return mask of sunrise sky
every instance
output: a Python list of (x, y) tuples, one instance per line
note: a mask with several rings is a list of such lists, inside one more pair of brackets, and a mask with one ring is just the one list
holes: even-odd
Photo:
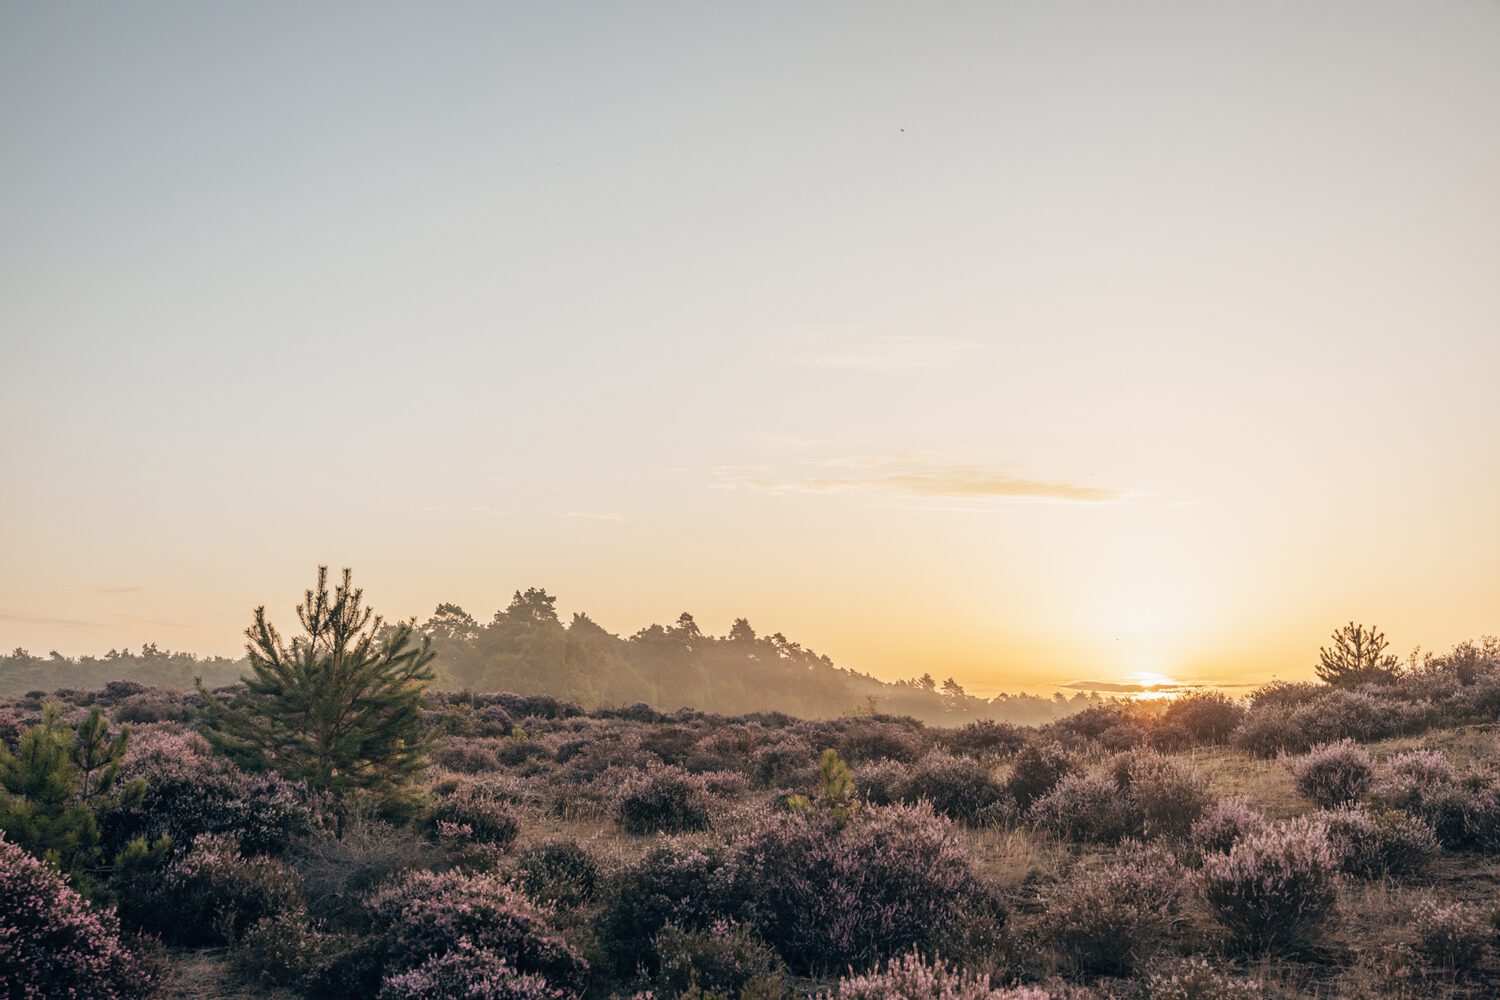
[(388, 616), (426, 615), (445, 600), (486, 619), (515, 589), (540, 585), (617, 632), (691, 612), (714, 633), (741, 615), (887, 680), (931, 671), (987, 693), (1149, 673), (1220, 684), (1309, 677), (1319, 642), (1346, 619), (1380, 623), (1403, 654), (1500, 630), (1500, 4), (1475, 2), (518, 4), (48, 3), (0, 7), (0, 646), (80, 653), (142, 643), (233, 655), (256, 603), (285, 616), (320, 562), (348, 566)]

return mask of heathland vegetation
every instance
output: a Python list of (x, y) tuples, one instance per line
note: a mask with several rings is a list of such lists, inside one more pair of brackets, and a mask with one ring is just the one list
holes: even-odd
[[(1206, 692), (1158, 702), (1100, 701), (1036, 727), (960, 715), (937, 725), (856, 701), (809, 719), (774, 711), (663, 710), (593, 692), (589, 704), (537, 691), (479, 693), (491, 671), (538, 680), (589, 633), (545, 615), (551, 601), (524, 594), (492, 624), (448, 631), (380, 623), (347, 578), (330, 592), (321, 575), (289, 639), (256, 613), (242, 683), (207, 677), (199, 690), (119, 679), (13, 695), (0, 712), (0, 996), (271, 996), (417, 998), (674, 997), (958, 1000), (1133, 997), (1168, 1000), (1311, 996), (1494, 996), (1500, 983), (1495, 940), (1500, 918), (1500, 642), (1487, 640), (1403, 664), (1388, 659), (1380, 633), (1350, 624), (1323, 651), (1319, 683), (1268, 685), (1243, 700)], [(697, 636), (688, 621), (644, 640), (596, 639), (629, 667), (638, 643), (670, 641), (686, 663), (743, 671), (751, 657), (809, 670), (781, 638)]]

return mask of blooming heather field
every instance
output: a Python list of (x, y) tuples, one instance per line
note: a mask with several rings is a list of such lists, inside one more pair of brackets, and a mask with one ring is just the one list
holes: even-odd
[[(1204, 693), (1169, 702), (1108, 703), (1038, 729), (983, 722), (946, 729), (877, 714), (810, 722), (779, 715), (661, 714), (643, 705), (594, 713), (546, 696), (427, 693), (419, 717), (432, 745), (400, 797), (346, 794), (305, 779), (243, 769), (204, 738), (205, 696), (116, 681), (99, 690), (26, 694), (0, 706), (6, 836), (0, 847), (0, 994), (19, 997), (244, 996), (374, 997), (1053, 997), (1242, 998), (1269, 996), (1494, 996), (1500, 985), (1495, 943), (1500, 900), (1500, 659), (1495, 645), (1462, 648), (1376, 685), (1272, 685), (1242, 702)], [(37, 757), (66, 744), (72, 757), (47, 770)]]

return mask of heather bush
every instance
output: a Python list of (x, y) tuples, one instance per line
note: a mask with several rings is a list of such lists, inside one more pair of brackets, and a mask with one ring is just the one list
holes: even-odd
[(435, 748), (431, 754), (432, 761), (439, 766), (459, 773), (474, 774), (498, 770), (501, 766), (496, 745), (491, 741), (475, 739), (459, 739), (446, 742)]
[(1198, 744), (1220, 744), (1226, 742), (1244, 718), (1246, 708), (1237, 701), (1219, 692), (1196, 692), (1175, 699), (1165, 708), (1159, 722), (1160, 726), (1177, 728), (1185, 732), (1192, 742)]
[(1476, 907), (1460, 902), (1442, 903), (1431, 898), (1425, 898), (1418, 902), (1412, 913), (1412, 925), (1416, 938), (1414, 947), (1428, 962), (1446, 971), (1458, 974), (1472, 973), (1481, 965), (1488, 950), (1493, 929)]
[(1368, 692), (1334, 688), (1314, 700), (1291, 710), (1291, 724), (1302, 737), (1303, 745), (1295, 749), (1304, 749), (1312, 745), (1347, 739), (1369, 742), (1395, 735), (1400, 727), (1389, 705)]
[(754, 894), (756, 918), (762, 935), (796, 970), (833, 969), (854, 963), (867, 964), (917, 947), (934, 947), (944, 943), (944, 934), (960, 937), (981, 927), (995, 933), (1005, 915), (977, 878), (951, 824), (924, 805), (866, 809), (842, 826), (822, 818), (795, 813), (770, 816), (737, 844), (743, 875)]
[(1316, 818), (1324, 824), (1343, 871), (1362, 877), (1409, 874), (1425, 867), (1439, 854), (1439, 845), (1432, 828), (1420, 819), (1395, 811), (1373, 814), (1356, 806), (1345, 806), (1338, 809), (1321, 811)]
[(231, 953), (231, 964), (241, 976), (261, 987), (296, 986), (306, 982), (312, 977), (335, 946), (336, 939), (305, 911), (293, 909), (263, 917), (249, 926), (235, 943)]
[(1256, 979), (1239, 979), (1215, 969), (1205, 959), (1194, 958), (1177, 961), (1151, 973), (1146, 979), (1141, 992), (1142, 1000), (1262, 1000), (1275, 994), (1263, 981)]
[(438, 997), (456, 1000), (555, 1000), (565, 995), (543, 976), (519, 971), (501, 954), (491, 949), (477, 946), (467, 939), (461, 939), (451, 950), (430, 957), (414, 968), (388, 976), (382, 984), (377, 1000), (433, 1000)]
[(907, 779), (908, 767), (899, 762), (886, 759), (862, 765), (856, 777), (856, 785), (861, 799), (872, 806), (888, 805), (901, 800), (901, 794)]
[(448, 829), (465, 841), (501, 849), (508, 847), (519, 834), (519, 822), (514, 812), (492, 786), (476, 780), (466, 780), (445, 785), (430, 807), (430, 819), (439, 830)]
[(1068, 753), (1056, 744), (1033, 744), (1025, 747), (1014, 756), (1010, 774), (1004, 785), (1020, 809), (1025, 810), (1054, 787), (1062, 778), (1076, 769), (1076, 764)]
[(1057, 836), (1076, 842), (1114, 843), (1127, 836), (1136, 826), (1127, 797), (1115, 783), (1107, 777), (1079, 774), (1072, 774), (1065, 777), (1032, 805), (1029, 814), (1034, 823)]
[(246, 927), (265, 917), (303, 908), (296, 875), (278, 860), (263, 856), (246, 857), (233, 834), (202, 834), (193, 841), (190, 849), (169, 864), (144, 899), (129, 900), (131, 913), (141, 925), (176, 943), (190, 945), (233, 942)]
[(1300, 752), (1309, 746), (1310, 742), (1291, 716), (1291, 711), (1282, 705), (1273, 702), (1263, 705), (1258, 703), (1248, 710), (1243, 720), (1231, 737), (1231, 742), (1236, 746), (1262, 758), (1272, 758), (1286, 752)]
[(1025, 728), (992, 720), (985, 719), (975, 721), (947, 732), (943, 740), (950, 753), (957, 755), (979, 758), (993, 756), (1003, 756), (1015, 753), (1029, 742), (1028, 733)]
[(1006, 989), (992, 986), (987, 975), (976, 975), (951, 967), (939, 959), (928, 961), (920, 952), (912, 951), (897, 956), (870, 972), (857, 975), (852, 973), (841, 978), (833, 992), (818, 993), (817, 1000), (1051, 1000), (1048, 991), (1032, 988)]
[(926, 749), (918, 724), (909, 722), (905, 724), (877, 719), (852, 719), (845, 722), (835, 741), (835, 747), (844, 760), (856, 764), (885, 758), (910, 763), (918, 759)]
[(579, 906), (593, 898), (599, 878), (598, 864), (590, 853), (574, 841), (552, 841), (533, 847), (522, 853), (517, 862), (515, 880), (518, 887), (530, 899), (537, 903), (569, 909)]
[(1385, 775), (1378, 785), (1376, 798), (1381, 804), (1407, 812), (1430, 825), (1443, 846), (1458, 849), (1494, 850), (1500, 847), (1500, 791), (1489, 777), (1464, 778), (1442, 754), (1429, 750), (1416, 750), (1397, 755), (1387, 762)]
[(737, 859), (721, 848), (701, 846), (669, 839), (606, 881), (595, 931), (605, 956), (618, 973), (630, 974), (638, 969), (653, 975), (657, 967), (653, 941), (668, 922), (688, 930), (706, 929), (719, 920), (747, 920), (751, 899)]
[(1179, 863), (1163, 850), (1128, 850), (1112, 863), (1078, 869), (1046, 896), (1041, 923), (1042, 936), (1072, 970), (1086, 975), (1127, 975), (1164, 950), (1180, 928), (1188, 887), (1186, 875)]
[(299, 783), (289, 782), (274, 773), (254, 774), (242, 772), (225, 759), (209, 755), (209, 747), (199, 736), (159, 732), (137, 734), (130, 743), (121, 777), (145, 782), (144, 796), (138, 805), (112, 813), (104, 825), (105, 841), (118, 846), (139, 836), (151, 840), (165, 836), (184, 848), (200, 834), (233, 834), (248, 853), (279, 852), (301, 835), (330, 827), (333, 819), (328, 797)]
[(1053, 738), (1066, 745), (1075, 746), (1099, 739), (1105, 732), (1123, 725), (1136, 725), (1133, 708), (1117, 702), (1112, 702), (1092, 706), (1045, 726), (1044, 731)]
[(372, 895), (366, 903), (372, 929), (383, 938), (387, 974), (419, 968), (429, 960), (459, 948), (461, 940), (498, 955), (518, 971), (543, 977), (558, 990), (577, 990), (588, 967), (575, 951), (548, 925), (542, 914), (494, 873), (473, 875), (455, 871), (446, 873), (412, 872)]
[(740, 997), (748, 992), (756, 996), (789, 996), (782, 959), (746, 926), (727, 921), (716, 921), (706, 929), (685, 929), (669, 923), (656, 936), (654, 946), (659, 962), (657, 985), (664, 997), (682, 996), (694, 991), (711, 996)]
[(678, 768), (660, 766), (633, 774), (620, 785), (616, 807), (616, 819), (627, 832), (638, 835), (659, 832), (675, 833), (700, 830), (709, 826), (711, 798), (702, 779)]
[(1200, 858), (1213, 854), (1228, 853), (1237, 841), (1248, 834), (1259, 832), (1266, 827), (1265, 817), (1242, 800), (1227, 798), (1220, 800), (1207, 810), (1199, 820), (1193, 824), (1190, 833), (1191, 845)]
[(989, 765), (968, 759), (935, 753), (924, 757), (911, 767), (904, 781), (897, 786), (899, 799), (909, 803), (923, 801), (930, 803), (935, 812), (970, 826), (977, 826), (994, 817), (998, 807), (1007, 797), (1004, 787), (993, 778)]
[(1296, 818), (1244, 836), (1225, 854), (1206, 857), (1200, 875), (1203, 894), (1220, 922), (1244, 945), (1255, 950), (1306, 944), (1333, 918), (1337, 887), (1338, 860), (1328, 839), (1326, 828), (1319, 822)]
[(121, 1000), (152, 995), (157, 985), (145, 964), (121, 943), (115, 912), (89, 904), (54, 870), (0, 835), (0, 996), (29, 1000), (48, 1000), (55, 997), (86, 997), (95, 1000)]
[(1326, 808), (1356, 801), (1363, 797), (1374, 782), (1374, 763), (1369, 753), (1351, 740), (1346, 739), (1337, 743), (1321, 744), (1312, 748), (1309, 753), (1293, 762), (1291, 766), (1296, 790)]
[(1118, 755), (1111, 763), (1116, 786), (1128, 797), (1130, 815), (1135, 825), (1135, 832), (1144, 837), (1161, 835), (1180, 837), (1187, 836), (1193, 825), (1206, 811), (1210, 802), (1210, 795), (1203, 780), (1180, 761), (1152, 751), (1135, 751)]

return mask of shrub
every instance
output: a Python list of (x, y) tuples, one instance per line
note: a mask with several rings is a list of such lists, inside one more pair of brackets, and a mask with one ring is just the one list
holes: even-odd
[(463, 829), (464, 838), (480, 844), (503, 849), (509, 846), (519, 834), (519, 822), (511, 809), (490, 787), (478, 781), (469, 780), (456, 783), (437, 798), (429, 811), (434, 825), (448, 824)]
[(1429, 824), (1433, 829), (1440, 843), (1447, 847), (1492, 850), (1500, 846), (1500, 790), (1488, 779), (1464, 780), (1443, 754), (1431, 750), (1406, 752), (1395, 756), (1387, 763), (1386, 776), (1378, 787), (1377, 797), (1382, 804), (1405, 811)]
[(863, 765), (855, 779), (860, 797), (865, 802), (872, 805), (888, 805), (901, 800), (901, 794), (907, 778), (907, 766), (896, 761), (882, 760)]
[(1370, 754), (1352, 741), (1346, 739), (1336, 743), (1323, 744), (1313, 747), (1308, 754), (1292, 763), (1292, 772), (1298, 792), (1323, 806), (1330, 807), (1357, 801), (1370, 789), (1374, 778), (1374, 766)]
[(145, 965), (120, 942), (118, 921), (113, 911), (93, 906), (76, 893), (55, 870), (0, 836), (0, 996), (41, 1000), (53, 997), (76, 996), (112, 1000), (152, 995), (156, 985)]
[(1204, 896), (1218, 918), (1242, 944), (1256, 950), (1303, 943), (1317, 933), (1332, 918), (1336, 899), (1338, 862), (1322, 823), (1296, 818), (1242, 837), (1227, 854), (1210, 856), (1205, 861), (1200, 875)]
[(1006, 782), (1006, 788), (1020, 809), (1025, 810), (1035, 801), (1052, 789), (1064, 776), (1073, 772), (1076, 766), (1065, 750), (1055, 744), (1027, 745), (1014, 758), (1011, 772)]
[(570, 841), (555, 841), (531, 848), (522, 854), (517, 862), (516, 883), (523, 893), (535, 902), (567, 909), (582, 905), (593, 897), (599, 876), (598, 866), (592, 855), (577, 843)]
[(187, 945), (233, 942), (246, 927), (265, 917), (303, 908), (296, 877), (283, 863), (265, 856), (245, 857), (235, 836), (224, 834), (204, 834), (196, 838), (187, 852), (167, 866), (160, 879), (144, 900), (127, 901), (142, 925), (174, 942)]
[(1207, 810), (1201, 818), (1193, 824), (1190, 833), (1191, 844), (1200, 857), (1229, 852), (1237, 841), (1248, 834), (1259, 832), (1265, 828), (1266, 822), (1262, 814), (1252, 809), (1243, 800), (1226, 798), (1221, 800)]
[(1179, 728), (1187, 734), (1192, 742), (1200, 744), (1220, 744), (1226, 742), (1244, 718), (1246, 708), (1237, 701), (1219, 692), (1197, 692), (1174, 699), (1163, 712), (1160, 721), (1161, 726)]
[(335, 946), (335, 936), (324, 931), (319, 923), (302, 910), (289, 910), (264, 917), (248, 927), (235, 945), (231, 956), (233, 966), (240, 975), (263, 987), (295, 986), (309, 980)]
[(1395, 811), (1373, 814), (1358, 807), (1347, 806), (1334, 810), (1324, 810), (1317, 817), (1325, 826), (1343, 871), (1362, 877), (1406, 874), (1420, 870), (1432, 861), (1440, 851), (1437, 839), (1431, 827), (1421, 820)]
[(1215, 969), (1205, 959), (1193, 958), (1179, 961), (1150, 975), (1144, 985), (1143, 1000), (1259, 1000), (1274, 995), (1263, 981), (1255, 979), (1237, 979)]
[(627, 832), (638, 835), (659, 832), (677, 833), (704, 829), (709, 825), (711, 798), (701, 779), (676, 767), (661, 767), (634, 774), (621, 785), (616, 808), (616, 819)]
[(1180, 865), (1165, 851), (1126, 851), (1120, 860), (1104, 865), (1077, 870), (1047, 896), (1041, 923), (1043, 937), (1073, 970), (1088, 975), (1127, 975), (1161, 951), (1180, 928), (1187, 891), (1186, 875)]
[(1475, 907), (1459, 902), (1441, 903), (1426, 897), (1415, 906), (1412, 921), (1416, 936), (1415, 946), (1418, 952), (1431, 963), (1447, 971), (1461, 974), (1474, 971), (1483, 961), (1493, 930)]
[(457, 1000), (555, 1000), (565, 995), (540, 975), (518, 971), (504, 956), (490, 949), (477, 946), (463, 938), (449, 951), (430, 957), (413, 969), (391, 975), (383, 981), (378, 1000), (431, 1000), (439, 997)]
[(104, 825), (105, 842), (117, 848), (137, 836), (152, 840), (165, 836), (184, 848), (200, 834), (233, 834), (248, 853), (279, 852), (299, 836), (329, 827), (333, 821), (328, 798), (299, 783), (289, 782), (275, 774), (246, 774), (222, 758), (209, 756), (207, 744), (199, 737), (158, 732), (137, 734), (130, 744), (121, 776), (145, 782), (145, 793), (139, 805), (112, 813)]
[(737, 845), (744, 876), (754, 894), (756, 916), (762, 936), (797, 970), (836, 968), (853, 963), (866, 964), (914, 948), (940, 945), (944, 934), (961, 935), (980, 925), (997, 932), (1005, 914), (983, 889), (950, 823), (923, 806), (894, 806), (863, 811), (844, 826), (796, 813), (768, 817)]
[(846, 722), (836, 741), (836, 748), (843, 759), (855, 764), (884, 758), (910, 763), (918, 759), (925, 750), (922, 734), (915, 728), (918, 724), (909, 722), (905, 724), (877, 719), (851, 719)]
[(1393, 735), (1400, 730), (1400, 717), (1393, 713), (1389, 704), (1364, 691), (1354, 691), (1336, 688), (1291, 711), (1291, 723), (1300, 736), (1299, 746), (1290, 749), (1304, 749), (1316, 743), (1331, 742), (1346, 738), (1367, 742)]
[(343, 920), (363, 914), (363, 899), (370, 891), (409, 870), (434, 867), (442, 861), (442, 855), (432, 844), (405, 829), (358, 814), (347, 819), (339, 836), (325, 831), (299, 841), (291, 854), (292, 863), (300, 878), (304, 895), (313, 913), (332, 920)]
[(1128, 835), (1135, 825), (1127, 799), (1113, 781), (1103, 777), (1077, 774), (1065, 777), (1033, 804), (1029, 814), (1036, 824), (1060, 837), (1077, 842), (1114, 843)]
[(907, 802), (928, 801), (937, 813), (970, 826), (976, 826), (993, 817), (998, 807), (1006, 798), (1004, 787), (993, 778), (989, 766), (973, 760), (941, 754), (929, 754), (912, 766), (905, 780), (898, 787), (900, 800)]
[(655, 950), (659, 959), (658, 986), (664, 996), (682, 996), (694, 989), (713, 996), (740, 997), (749, 990), (758, 996), (789, 994), (782, 960), (746, 926), (726, 921), (717, 921), (708, 928), (688, 930), (668, 923), (655, 938)]
[(1131, 815), (1141, 836), (1186, 836), (1209, 806), (1209, 793), (1205, 784), (1196, 774), (1177, 760), (1149, 751), (1135, 751), (1119, 755), (1114, 761), (1112, 769), (1116, 785), (1128, 796)]
[(840, 979), (833, 993), (819, 993), (816, 1000), (977, 1000), (1049, 1000), (1050, 994), (1043, 990), (1029, 988), (1007, 989), (992, 987), (988, 975), (975, 975), (950, 967), (940, 960), (928, 961), (919, 952), (913, 951), (893, 958), (873, 971), (858, 975), (850, 974)]
[(944, 741), (951, 752), (958, 755), (973, 757), (1000, 756), (1015, 753), (1029, 742), (1026, 728), (987, 719), (969, 723), (949, 732)]
[(540, 913), (495, 874), (470, 875), (455, 871), (445, 873), (413, 872), (376, 893), (366, 902), (373, 930), (382, 937), (388, 972), (417, 969), (429, 960), (459, 948), (460, 941), (468, 941), (474, 948), (493, 952), (519, 971), (543, 976), (554, 988), (569, 990), (580, 987), (587, 965), (547, 924)]
[(1263, 758), (1271, 758), (1286, 752), (1299, 752), (1309, 747), (1309, 742), (1299, 727), (1292, 719), (1290, 710), (1276, 703), (1258, 704), (1250, 709), (1231, 739), (1234, 744), (1250, 753)]
[(433, 750), (431, 756), (434, 763), (442, 767), (458, 772), (472, 774), (498, 770), (501, 764), (495, 747), (484, 741), (471, 739), (460, 739), (447, 742)]
[(721, 919), (740, 920), (747, 917), (750, 897), (736, 860), (719, 847), (703, 847), (671, 839), (652, 849), (640, 860), (616, 874), (606, 884), (596, 929), (603, 951), (617, 972), (630, 973), (639, 969), (653, 975), (657, 968), (653, 940), (669, 922), (685, 929), (704, 929)]

